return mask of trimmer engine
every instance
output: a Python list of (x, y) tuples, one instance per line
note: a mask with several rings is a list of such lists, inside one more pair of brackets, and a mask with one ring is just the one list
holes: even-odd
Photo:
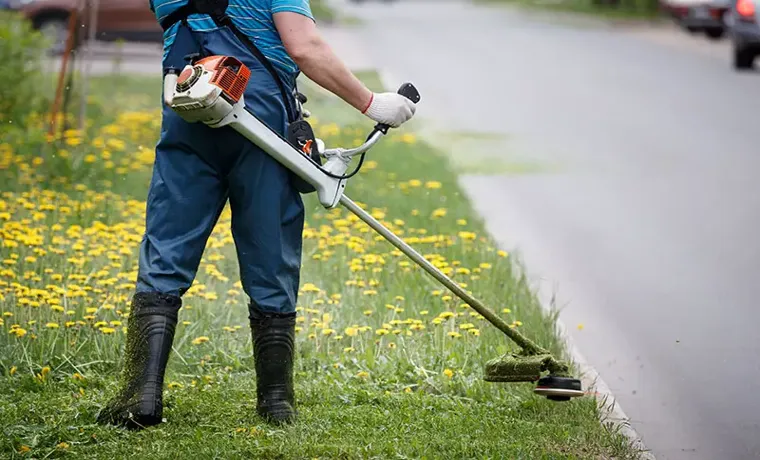
[(250, 70), (237, 59), (233, 57), (223, 56), (209, 56), (185, 67), (179, 76), (172, 78), (168, 75), (165, 81), (165, 97), (171, 97), (170, 102), (171, 107), (184, 119), (189, 122), (203, 122), (209, 124), (213, 124), (220, 121), (232, 111), (234, 105), (240, 101), (243, 95), (251, 74)]

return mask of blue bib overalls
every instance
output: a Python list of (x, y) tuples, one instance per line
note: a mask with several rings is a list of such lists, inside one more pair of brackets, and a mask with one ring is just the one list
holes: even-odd
[[(141, 244), (136, 292), (151, 292), (182, 296), (192, 284), (208, 239), (228, 199), (232, 215), (232, 233), (236, 247), (243, 289), (251, 299), (252, 307), (263, 312), (291, 313), (295, 311), (300, 272), (304, 210), (300, 194), (294, 187), (291, 173), (261, 149), (229, 127), (211, 128), (201, 123), (188, 123), (164, 105), (161, 130), (147, 202), (145, 234)], [(199, 52), (205, 55), (229, 55), (240, 59), (252, 72), (244, 97), (247, 109), (284, 137), (288, 123), (286, 107), (276, 82), (265, 68), (228, 28), (196, 33), (181, 23), (173, 44), (164, 60), (164, 67), (184, 68), (186, 55)], [(293, 83), (284, 81), (291, 93)]]

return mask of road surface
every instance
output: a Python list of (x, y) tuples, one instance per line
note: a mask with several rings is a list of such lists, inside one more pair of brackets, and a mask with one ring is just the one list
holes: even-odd
[[(423, 94), (418, 117), (456, 132), (479, 131), (504, 135), (502, 143), (468, 144), (452, 152), (454, 163), (466, 170), (468, 163), (512, 174), (464, 175), (463, 184), (494, 235), (504, 246), (517, 248), (530, 274), (557, 291), (563, 318), (581, 352), (601, 374), (649, 448), (659, 459), (760, 459), (760, 229), (760, 73), (737, 74), (730, 68), (729, 45), (654, 27), (610, 27), (590, 21), (563, 21), (503, 8), (490, 8), (455, 2), (400, 2), (387, 5), (379, 2), (340, 6), (365, 24), (355, 32), (371, 60), (399, 82), (412, 80)], [(517, 174), (510, 164), (531, 164), (530, 172)]]

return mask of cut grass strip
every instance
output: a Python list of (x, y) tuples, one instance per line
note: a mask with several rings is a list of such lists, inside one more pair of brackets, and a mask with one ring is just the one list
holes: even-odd
[[(141, 235), (148, 165), (138, 161), (118, 193), (104, 191), (96, 181), (53, 194), (31, 189), (2, 194), (3, 230), (8, 242), (0, 250), (0, 260), (7, 261), (0, 276), (0, 310), (4, 313), (0, 336), (0, 452), (10, 456), (100, 458), (253, 457), (262, 458), (474, 458), (624, 458), (634, 455), (623, 437), (602, 427), (592, 397), (560, 405), (534, 396), (530, 384), (500, 385), (481, 381), (484, 361), (514, 349), (504, 337), (344, 210), (323, 210), (312, 195), (306, 197), (307, 214), (298, 323), (296, 376), (300, 419), (294, 427), (266, 427), (255, 415), (255, 392), (245, 298), (238, 285), (235, 252), (229, 232), (230, 214), (224, 213), (210, 240), (194, 286), (185, 296), (167, 380), (167, 423), (139, 434), (93, 424), (98, 409), (115, 389), (123, 344), (127, 301), (131, 293), (138, 241)], [(364, 171), (349, 183), (348, 194), (526, 334), (554, 352), (561, 353), (551, 318), (546, 318), (526, 281), (518, 276), (509, 256), (496, 248), (458, 186), (456, 176), (443, 156), (402, 129), (381, 142), (370, 154)], [(372, 123), (339, 126), (328, 122), (337, 112), (350, 112), (340, 101), (311, 93), (310, 109), (322, 120), (314, 129), (331, 146), (360, 142)], [(114, 131), (128, 146), (113, 155), (116, 162), (133, 155), (153, 121), (135, 116), (128, 132)], [(160, 91), (157, 80), (131, 80), (143, 93)], [(42, 238), (38, 246), (23, 243), (29, 233)], [(15, 162), (25, 164), (22, 146), (15, 146)], [(19, 167), (33, 181), (36, 176), (31, 167)], [(81, 148), (93, 149), (86, 139)]]

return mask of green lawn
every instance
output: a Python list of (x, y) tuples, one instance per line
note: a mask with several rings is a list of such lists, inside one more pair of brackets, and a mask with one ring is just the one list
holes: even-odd
[[(159, 80), (123, 78), (93, 82), (92, 122), (85, 133), (69, 132), (61, 142), (50, 145), (32, 118), (23, 133), (4, 131), (0, 150), (0, 364), (0, 456), (38, 458), (244, 458), (633, 458), (625, 439), (600, 425), (595, 402), (590, 396), (559, 405), (532, 395), (532, 384), (494, 385), (480, 380), (484, 361), (513, 349), (507, 339), (343, 209), (325, 210), (308, 195), (297, 343), (296, 381), (300, 420), (294, 426), (273, 428), (257, 419), (245, 296), (240, 288), (228, 212), (224, 213), (210, 240), (194, 286), (185, 298), (168, 375), (166, 423), (140, 433), (95, 425), (97, 411), (114, 390), (123, 346), (128, 301), (132, 294), (152, 153), (159, 127)], [(363, 171), (348, 184), (347, 193), (502, 315), (505, 320), (554, 352), (561, 352), (550, 318), (544, 317), (528, 284), (517, 276), (511, 256), (497, 249), (464, 196), (444, 156), (417, 140), (414, 133), (401, 129), (373, 149)], [(316, 93), (306, 85), (318, 135), (329, 145), (359, 143), (371, 125), (335, 99)], [(97, 102), (106, 88), (116, 88), (123, 112), (100, 110)], [(379, 84), (371, 75), (363, 75), (377, 89)]]
[(657, 2), (649, 0), (641, 0), (621, 1), (619, 5), (613, 5), (596, 3), (590, 0), (476, 0), (485, 4), (498, 4), (515, 5), (537, 9), (581, 14), (616, 20), (649, 20), (661, 17)]

